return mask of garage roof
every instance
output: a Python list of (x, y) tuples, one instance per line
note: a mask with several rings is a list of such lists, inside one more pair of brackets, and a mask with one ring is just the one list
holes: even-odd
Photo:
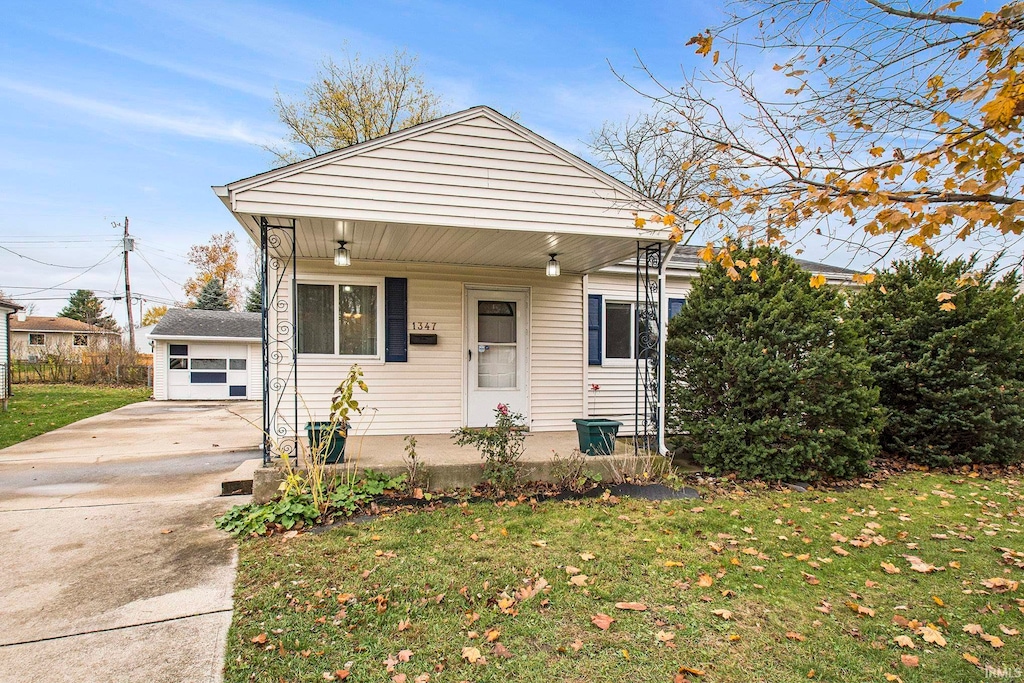
[(198, 338), (235, 339), (258, 342), (261, 338), (261, 315), (256, 313), (191, 309), (169, 309), (156, 325), (149, 336), (153, 338), (171, 338), (175, 339)]

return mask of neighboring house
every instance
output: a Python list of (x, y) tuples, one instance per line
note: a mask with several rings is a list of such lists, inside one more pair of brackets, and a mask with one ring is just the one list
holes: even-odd
[[(153, 354), (153, 341), (148, 337), (156, 325), (147, 325), (135, 329), (135, 344), (136, 352), (140, 354)], [(122, 337), (122, 341), (126, 344), (130, 341), (127, 332)]]
[(259, 400), (262, 395), (261, 315), (257, 313), (187, 309), (169, 309), (147, 336), (153, 341), (154, 395), (155, 400)]
[(6, 410), (11, 391), (11, 335), (10, 320), (11, 316), (22, 310), (22, 306), (0, 298), (0, 405)]
[(11, 321), (11, 341), (14, 358), (25, 361), (32, 361), (55, 351), (78, 353), (102, 352), (111, 344), (120, 339), (120, 333), (102, 328), (69, 318), (61, 317), (29, 316), (19, 313), (17, 317)]
[(573, 431), (573, 419), (591, 414), (591, 384), (602, 384), (592, 414), (629, 418), (626, 433), (633, 431), (633, 414), (641, 416), (641, 434), (648, 448), (663, 448), (663, 338), (669, 312), (684, 296), (697, 265), (690, 250), (676, 251), (668, 227), (653, 219), (638, 229), (636, 217), (664, 216), (665, 209), (609, 175), (487, 107), (477, 107), (213, 189), (259, 247), (266, 286), (262, 335), (265, 376), (264, 431), (284, 446), (309, 418), (325, 418), (333, 390), (354, 362), (362, 367), (370, 393), (356, 396), (368, 409), (355, 419), (356, 431), (370, 435), (441, 434), (462, 426), (485, 426), (499, 403), (524, 414), (532, 431)]

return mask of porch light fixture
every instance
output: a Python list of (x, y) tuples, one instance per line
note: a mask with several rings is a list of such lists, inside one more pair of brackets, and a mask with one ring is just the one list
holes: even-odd
[(550, 259), (547, 263), (546, 270), (546, 275), (549, 277), (558, 277), (560, 274), (560, 264), (556, 258), (557, 254), (555, 253), (549, 253)]
[(335, 250), (334, 259), (334, 265), (340, 267), (346, 267), (351, 265), (351, 255), (349, 251), (346, 247), (346, 241), (342, 240), (338, 242), (339, 247)]

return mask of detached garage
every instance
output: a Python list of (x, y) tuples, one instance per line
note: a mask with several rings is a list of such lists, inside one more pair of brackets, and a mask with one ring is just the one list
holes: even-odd
[(153, 342), (154, 366), (154, 399), (159, 400), (259, 400), (262, 396), (261, 314), (189, 309), (170, 309), (148, 335)]

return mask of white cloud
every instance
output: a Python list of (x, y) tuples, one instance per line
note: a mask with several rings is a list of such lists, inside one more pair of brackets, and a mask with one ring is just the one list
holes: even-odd
[(155, 113), (127, 107), (62, 91), (6, 79), (0, 77), (0, 89), (6, 90), (120, 124), (148, 130), (165, 132), (200, 139), (249, 144), (272, 144), (279, 138), (266, 129), (256, 129), (242, 121), (221, 119), (215, 116), (195, 114), (181, 114)]

